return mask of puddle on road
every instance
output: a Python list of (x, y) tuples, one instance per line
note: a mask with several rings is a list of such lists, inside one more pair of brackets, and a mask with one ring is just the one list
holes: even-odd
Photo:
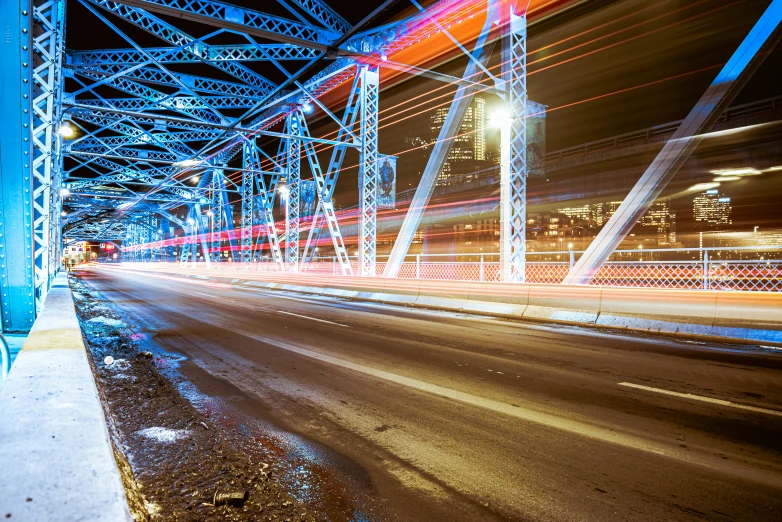
[[(361, 469), (325, 448), (319, 447), (294, 434), (280, 429), (263, 420), (242, 412), (234, 403), (245, 398), (235, 394), (228, 380), (217, 386), (217, 394), (205, 394), (183, 375), (183, 365), (189, 365), (203, 372), (180, 353), (166, 350), (155, 342), (157, 333), (135, 329), (134, 319), (102, 303), (96, 292), (86, 285), (79, 288), (79, 306), (91, 345), (105, 348), (93, 349), (93, 357), (99, 363), (110, 352), (130, 360), (135, 366), (139, 352), (149, 351), (153, 355), (147, 362), (191, 405), (211, 424), (230, 436), (231, 447), (250, 461), (269, 464), (262, 471), (269, 474), (282, 491), (290, 495), (319, 520), (367, 522), (391, 518), (380, 514), (371, 497), (371, 481)], [(178, 450), (178, 445), (191, 442), (191, 435), (201, 436), (202, 429), (195, 418), (177, 424), (176, 419), (168, 419), (170, 427), (145, 425), (133, 431), (130, 438), (148, 440), (147, 446), (167, 446), (172, 453), (160, 463), (176, 467), (184, 464), (192, 450)], [(116, 367), (99, 368), (114, 385), (136, 386), (137, 375), (119, 363)], [(138, 471), (140, 463), (149, 464), (150, 456), (139, 450), (130, 450), (127, 455), (137, 479), (141, 482), (148, 478)], [(118, 345), (127, 343), (133, 354), (118, 354)], [(156, 507), (155, 519), (162, 503), (156, 498), (149, 498)], [(102, 317), (97, 321), (88, 321), (95, 316)], [(142, 379), (141, 385), (148, 386), (148, 382)], [(152, 459), (160, 459), (161, 455), (154, 455)], [(218, 378), (210, 376), (216, 383)]]

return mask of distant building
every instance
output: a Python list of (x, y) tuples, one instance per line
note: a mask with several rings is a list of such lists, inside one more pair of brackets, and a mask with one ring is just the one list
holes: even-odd
[(653, 235), (656, 232), (658, 246), (667, 246), (675, 243), (675, 214), (670, 213), (669, 203), (667, 199), (655, 201), (638, 222), (641, 228), (641, 234), (645, 236)]
[(581, 206), (562, 208), (557, 209), (557, 212), (564, 215), (569, 217), (582, 219), (588, 221), (593, 221), (593, 205), (585, 205)]
[[(657, 245), (662, 246), (672, 245), (676, 243), (676, 218), (675, 213), (671, 211), (668, 199), (655, 201), (638, 222), (634, 230), (637, 236), (647, 238), (656, 238)], [(580, 221), (586, 224), (587, 228), (597, 229), (605, 225), (621, 205), (621, 201), (612, 201), (557, 209), (557, 213)]]
[[(464, 184), (469, 184), (483, 175), (496, 173), (496, 167), (500, 162), (499, 150), (487, 148), (486, 135), (487, 125), (486, 100), (479, 95), (475, 95), (467, 111), (457, 134), (451, 141), (449, 152), (438, 174), (437, 186)], [(529, 176), (545, 176), (545, 154), (546, 106), (528, 99), (527, 106), (527, 172)], [(448, 115), (448, 107), (439, 107), (430, 118), (429, 132), (431, 144), (436, 141)]]
[(454, 226), (454, 235), (456, 246), (456, 251), (462, 253), (497, 252), (499, 248), (500, 231), (498, 219), (485, 219), (474, 222), (458, 224)]
[[(475, 95), (467, 110), (456, 137), (452, 141), (448, 154), (439, 173), (437, 181), (437, 185), (448, 185), (454, 182), (456, 176), (460, 177), (459, 182), (468, 181), (463, 174), (470, 174), (464, 171), (466, 167), (471, 170), (481, 170), (481, 163), (485, 161), (486, 147), (485, 131), (486, 127), (485, 98)], [(449, 107), (439, 107), (431, 117), (429, 130), (432, 142), (436, 141), (448, 115)]]
[(732, 224), (732, 210), (731, 201), (729, 197), (720, 196), (718, 189), (712, 189), (696, 196), (693, 200), (693, 218), (698, 228), (702, 230), (724, 228)]

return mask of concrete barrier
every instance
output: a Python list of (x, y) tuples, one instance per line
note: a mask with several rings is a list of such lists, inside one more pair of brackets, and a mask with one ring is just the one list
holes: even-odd
[(468, 305), (470, 293), (470, 282), (462, 281), (448, 281), (426, 280), (419, 280), (418, 292), (418, 296), (414, 302), (414, 306), (426, 308), (442, 308), (454, 311), (463, 311)]
[(717, 292), (690, 290), (679, 290), (657, 289), (650, 291), (643, 289), (603, 287), (601, 309), (597, 322), (598, 326), (617, 328), (628, 328), (650, 332), (686, 335), (711, 336), (716, 315)]
[(116, 522), (132, 520), (111, 444), (102, 406), (100, 402), (65, 274), (60, 274), (55, 279), (42, 311), (35, 323), (0, 393), (0, 516), (14, 521), (51, 522), (81, 520)]
[(489, 282), (482, 283), (472, 282), (469, 287), (469, 297), (467, 305), (463, 308), (464, 312), (521, 319), (529, 303), (530, 285), (519, 285), (503, 283)]
[(782, 295), (777, 293), (755, 292), (744, 294), (736, 292), (719, 292), (716, 297), (716, 311), (712, 335), (735, 338), (752, 338), (765, 343), (782, 345)]
[[(271, 285), (265, 288), (280, 289), (363, 300), (547, 322), (629, 330), (741, 343), (756, 343), (782, 346), (782, 293), (630, 288), (569, 285), (519, 284), (430, 280), (369, 278), (264, 272), (243, 272), (241, 277), (234, 272), (230, 277), (237, 277), (247, 285)], [(166, 267), (165, 272), (184, 274), (188, 270)], [(156, 266), (148, 264), (131, 268), (154, 271)]]
[(601, 299), (601, 287), (569, 285), (529, 285), (529, 301), (522, 318), (531, 320), (555, 322), (569, 324), (579, 324), (594, 325), (600, 313)]

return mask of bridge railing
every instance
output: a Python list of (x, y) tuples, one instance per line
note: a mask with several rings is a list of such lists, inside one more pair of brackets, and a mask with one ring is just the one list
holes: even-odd
[[(782, 246), (682, 249), (649, 249), (617, 250), (591, 281), (591, 285), (642, 288), (695, 289), (712, 290), (782, 292)], [(496, 282), (500, 280), (499, 253), (474, 253), (424, 254), (408, 255), (397, 276), (402, 279), (416, 279)], [(579, 250), (527, 252), (526, 283), (560, 284), (583, 251)], [(332, 276), (342, 275), (339, 263), (333, 257), (317, 257), (308, 263), (302, 263), (299, 272)], [(276, 264), (264, 259), (258, 259), (250, 265), (250, 271), (278, 271)], [(242, 270), (238, 263), (223, 262), (211, 265), (211, 270)], [(382, 275), (385, 265), (385, 256), (378, 256), (377, 275)], [(180, 267), (207, 268), (204, 263), (187, 262)], [(354, 273), (358, 273), (358, 261), (354, 256), (351, 260)]]
[[(655, 288), (703, 289), (749, 291), (782, 291), (782, 246), (679, 249), (616, 250), (613, 260), (607, 262), (591, 281), (592, 285)], [(399, 273), (399, 277), (405, 279), (426, 279), (472, 281), (500, 281), (499, 254), (478, 252), (457, 254), (421, 254), (408, 256)], [(560, 284), (583, 251), (566, 250), (564, 251), (527, 252), (526, 283)], [(339, 265), (332, 258), (318, 258), (301, 267), (301, 272), (340, 275)], [(376, 272), (381, 275), (385, 265), (380, 256)], [(265, 270), (268, 264), (260, 262), (254, 269)], [(356, 259), (353, 263), (355, 272), (358, 263)]]

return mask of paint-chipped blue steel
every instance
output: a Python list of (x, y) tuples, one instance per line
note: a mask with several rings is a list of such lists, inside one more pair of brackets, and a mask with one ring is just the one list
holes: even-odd
[(33, 250), (31, 204), (31, 190), (32, 186), (31, 159), (32, 150), (30, 120), (32, 85), (31, 65), (32, 59), (30, 32), (33, 24), (29, 2), (11, 1), (0, 2), (0, 19), (5, 27), (0, 52), (0, 113), (3, 119), (3, 131), (0, 135), (0, 275), (0, 306), (3, 332), (24, 332), (30, 329), (35, 317), (34, 274), (32, 262)]

